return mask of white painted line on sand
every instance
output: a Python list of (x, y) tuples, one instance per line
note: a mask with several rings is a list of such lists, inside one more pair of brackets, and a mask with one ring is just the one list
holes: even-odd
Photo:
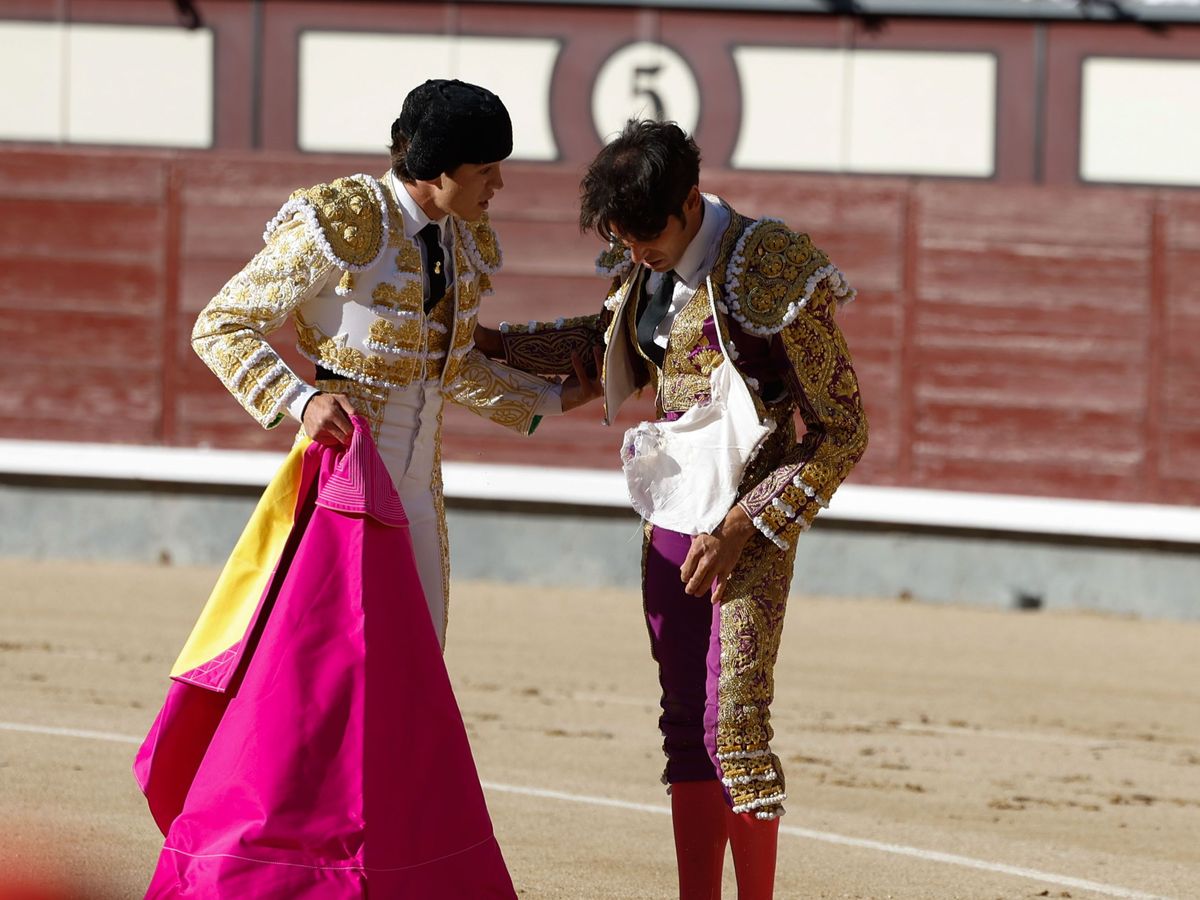
[[(856, 838), (798, 827), (781, 825), (779, 832), (816, 841), (871, 850), (1024, 878), (1130, 900), (1168, 900), (1163, 897), (1112, 885), (952, 854), (901, 845)], [(544, 789), (484, 782), (485, 790), (670, 816), (670, 808), (666, 806), (644, 804), (618, 800), (611, 798), (572, 794)]]
[(138, 745), (142, 744), (142, 739), (126, 735), (111, 732), (33, 725), (9, 722), (0, 722), (0, 731), (6, 731), (80, 738)]
[[(1128, 900), (1169, 900), (1164, 897), (1117, 886), (942, 852), (852, 837), (804, 828), (781, 825), (781, 833), (821, 842), (870, 850), (1018, 877)], [(490, 791), (661, 815), (670, 815), (668, 806), (637, 803), (613, 798), (582, 795), (539, 788), (483, 782), (483, 789)], [(80, 738), (130, 744), (141, 744), (141, 738), (109, 732), (42, 726), (10, 722), (0, 722), (0, 731), (6, 731)]]
[[(856, 721), (847, 723), (809, 722), (797, 720), (795, 726), (797, 730), (811, 730), (824, 731), (829, 727), (851, 729), (865, 729), (865, 733), (882, 736), (895, 732), (963, 737), (987, 738), (1085, 747), (1089, 749), (1102, 749), (1125, 745), (1127, 738), (1092, 738), (1075, 735), (978, 728), (968, 725), (939, 725), (916, 722), (888, 722)], [(619, 705), (650, 709), (658, 709), (657, 699), (589, 692), (572, 692), (562, 695), (567, 699), (580, 702)]]
[(1035, 742), (1086, 747), (1090, 749), (1102, 749), (1117, 746), (1123, 743), (1122, 739), (1112, 739), (1090, 738), (1074, 735), (1060, 735), (1043, 733), (985, 729), (968, 726), (940, 726), (917, 723), (900, 723), (892, 727), (898, 730), (916, 734), (927, 733), (952, 736), (994, 738), (998, 739)]

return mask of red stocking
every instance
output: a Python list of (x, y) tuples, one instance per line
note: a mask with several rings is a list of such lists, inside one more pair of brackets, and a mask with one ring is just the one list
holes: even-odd
[(721, 783), (716, 780), (673, 783), (671, 791), (671, 804), (681, 900), (720, 900), (722, 871), (727, 840), (727, 805)]
[(738, 891), (738, 900), (772, 900), (776, 865), (777, 841), (779, 822), (778, 818), (766, 820), (754, 818), (754, 812), (735, 814), (726, 807), (728, 833), (733, 855)]

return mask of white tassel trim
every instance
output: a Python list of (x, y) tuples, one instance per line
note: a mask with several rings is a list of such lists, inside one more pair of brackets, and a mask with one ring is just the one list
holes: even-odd
[(716, 758), (720, 761), (754, 759), (770, 756), (772, 752), (768, 749), (760, 749), (762, 750), (738, 751), (732, 751), (724, 753), (718, 753)]
[(235, 386), (240, 385), (253, 367), (264, 358), (275, 356), (275, 351), (270, 347), (260, 347), (245, 360), (231, 378), (231, 384)]
[(758, 530), (778, 547), (782, 550), (786, 551), (790, 548), (790, 544), (776, 533), (763, 519), (761, 515), (753, 517), (752, 522)]
[(605, 298), (604, 307), (611, 312), (616, 312), (622, 303), (625, 296), (631, 288), (632, 282), (627, 280)]
[(596, 274), (600, 276), (611, 277), (622, 277), (632, 268), (633, 264), (631, 254), (628, 248), (625, 248), (624, 253), (613, 266), (607, 268), (601, 265), (598, 258), (595, 268)]
[(365, 271), (375, 265), (387, 250), (389, 227), (389, 213), (381, 185), (371, 176), (360, 173), (350, 177), (370, 188), (375, 195), (382, 216), (380, 244), (375, 254), (367, 263), (354, 265), (338, 257), (326, 238), (314, 208), (306, 198), (298, 198), (287, 201), (272, 220), (267, 223), (263, 235), (263, 239), (266, 243), (273, 233), (283, 224), (298, 215), (304, 220), (312, 237), (325, 257), (336, 266), (346, 271), (355, 272)]
[(381, 304), (376, 304), (370, 307), (370, 310), (382, 318), (394, 320), (402, 320), (419, 319), (423, 317), (424, 313), (416, 310), (398, 309)]
[(552, 331), (560, 331), (569, 326), (573, 327), (591, 318), (587, 316), (569, 318), (559, 317), (551, 323), (542, 323), (532, 320), (523, 325), (514, 325), (506, 321), (501, 321), (498, 326), (501, 333), (536, 333)]
[(263, 392), (266, 388), (268, 384), (287, 372), (289, 368), (281, 361), (270, 368), (261, 378), (255, 386), (247, 395), (246, 402), (249, 404), (253, 404)]
[(774, 781), (778, 779), (777, 773), (773, 770), (765, 773), (751, 774), (722, 779), (722, 783), (727, 787), (732, 787), (736, 785), (746, 784), (757, 781), (762, 782)]
[(792, 480), (792, 485), (802, 490), (806, 496), (815, 501), (823, 508), (828, 508), (828, 500), (821, 496), (815, 489), (802, 479), (801, 474), (796, 474)]
[(787, 795), (781, 791), (780, 793), (733, 806), (731, 812), (738, 813), (748, 812), (760, 809), (764, 807), (780, 805), (783, 801), (787, 800)]
[[(367, 377), (360, 373), (351, 372), (340, 368), (331, 362), (308, 352), (297, 344), (296, 351), (304, 358), (329, 370), (341, 378), (370, 386), (389, 389), (403, 388), (412, 382), (397, 382)], [(435, 382), (441, 379), (432, 379), (430, 381)], [(413, 381), (419, 380), (414, 377)]]
[(445, 357), (445, 351), (433, 352), (423, 351), (367, 339), (362, 343), (366, 348), (407, 359), (421, 359), (436, 360)]

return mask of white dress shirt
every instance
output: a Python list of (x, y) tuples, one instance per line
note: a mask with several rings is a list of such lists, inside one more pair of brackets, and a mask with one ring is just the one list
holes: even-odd
[[(453, 288), (454, 255), (448, 235), (450, 216), (445, 214), (439, 220), (432, 220), (410, 194), (404, 182), (389, 171), (386, 182), (396, 200), (402, 215), (405, 236), (410, 240), (415, 240), (418, 233), (430, 222), (436, 222), (439, 230), (439, 239), (444, 257), (443, 268), (448, 288)], [(421, 253), (423, 270), (428, 273), (429, 267), (424, 242), (417, 241)], [(430, 299), (428, 295), (429, 287), (427, 278), (424, 287), (426, 301)]]

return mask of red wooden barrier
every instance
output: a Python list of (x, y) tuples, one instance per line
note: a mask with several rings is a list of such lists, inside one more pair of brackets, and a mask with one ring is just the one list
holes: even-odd
[[(853, 478), (864, 483), (1172, 503), (1200, 503), (1200, 197), (1190, 191), (1012, 185), (709, 171), (703, 183), (746, 213), (776, 215), (809, 232), (843, 268), (861, 296), (840, 318), (855, 357), (872, 426), (872, 447)], [(0, 335), (5, 358), (0, 437), (194, 446), (285, 448), (293, 435), (289, 426), (265, 433), (242, 412), (190, 350), (187, 338), (198, 310), (261, 244), (262, 226), (292, 189), (355, 171), (382, 172), (387, 160), (209, 152), (205, 154), (34, 149), (0, 148)], [(591, 274), (596, 241), (577, 232), (575, 199), (578, 173), (569, 167), (511, 163), (493, 217), (504, 246), (506, 264), (482, 313), (485, 323), (596, 311), (606, 285)], [(520, 439), (458, 409), (446, 413), (446, 458), (613, 468), (621, 429), (601, 428), (593, 408), (545, 423), (533, 439)], [(644, 400), (622, 416), (628, 424), (648, 413)], [(286, 348), (287, 359), (307, 374), (311, 367)]]

